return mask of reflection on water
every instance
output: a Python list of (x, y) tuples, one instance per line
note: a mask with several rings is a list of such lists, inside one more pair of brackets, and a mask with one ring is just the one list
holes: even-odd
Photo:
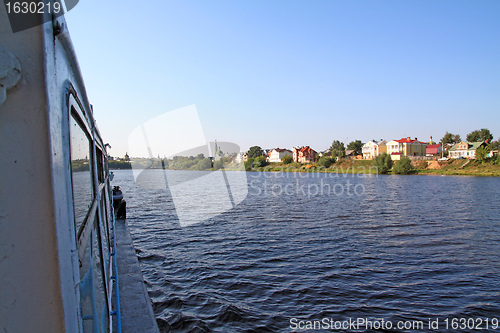
[[(306, 320), (362, 318), (381, 318), (394, 323), (399, 320), (420, 320), (427, 323), (429, 318), (440, 318), (442, 326), (445, 318), (497, 318), (500, 311), (500, 219), (498, 215), (498, 200), (500, 196), (500, 179), (473, 177), (393, 176), (366, 177), (321, 175), (311, 176), (248, 173), (248, 195), (239, 205), (200, 224), (181, 228), (169, 188), (144, 189), (135, 184), (130, 172), (116, 171), (114, 184), (121, 186), (127, 199), (129, 223), (158, 321), (163, 331), (184, 332), (277, 332), (290, 331), (291, 318)], [(313, 192), (314, 184), (320, 186), (322, 181), (324, 188), (338, 188), (337, 192)], [(357, 185), (359, 192), (349, 195), (346, 189)], [(203, 214), (203, 205), (195, 206), (193, 214)], [(200, 197), (204, 192), (194, 190), (186, 195)], [(346, 191), (339, 195), (341, 187)]]

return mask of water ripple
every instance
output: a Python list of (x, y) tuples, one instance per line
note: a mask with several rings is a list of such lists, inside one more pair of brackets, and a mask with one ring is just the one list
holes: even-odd
[(343, 184), (347, 181), (365, 186), (365, 193), (355, 196), (318, 195), (310, 197), (299, 195), (250, 194), (238, 207), (203, 223), (183, 228), (179, 226), (172, 202), (163, 190), (144, 190), (138, 187), (127, 172), (116, 172), (115, 181), (119, 183), (128, 199), (129, 224), (161, 332), (276, 332), (291, 331), (290, 318), (308, 320), (362, 318), (382, 318), (386, 320), (421, 320), (427, 322), (429, 318), (497, 318), (500, 311), (500, 224), (497, 205), (500, 194), (500, 179), (467, 177), (351, 177), (275, 178), (252, 173), (252, 180), (277, 184), (317, 182), (322, 179), (333, 184)]

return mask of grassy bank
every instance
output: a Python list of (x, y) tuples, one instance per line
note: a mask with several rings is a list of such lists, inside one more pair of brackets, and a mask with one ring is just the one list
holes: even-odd
[[(480, 162), (476, 160), (451, 160), (447, 161), (439, 162), (439, 168), (433, 169), (429, 168), (423, 169), (417, 169), (418, 174), (443, 175), (453, 175), (476, 176), (500, 176), (500, 165), (495, 163), (494, 160)], [(430, 164), (429, 167), (433, 167)]]
[[(451, 160), (447, 161), (428, 161), (430, 162), (416, 161), (413, 163), (415, 170), (414, 174), (426, 175), (453, 175), (476, 176), (500, 176), (500, 164), (496, 164), (494, 160), (481, 162), (474, 160)], [(289, 172), (318, 172), (352, 174), (376, 174), (378, 173), (371, 160), (342, 160), (333, 164), (328, 168), (324, 168), (319, 166), (314, 163), (310, 164), (290, 163), (291, 164), (272, 163), (264, 167), (253, 168), (251, 171)]]

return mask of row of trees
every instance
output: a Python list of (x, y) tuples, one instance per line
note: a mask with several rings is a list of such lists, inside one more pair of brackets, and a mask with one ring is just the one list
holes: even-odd
[[(337, 160), (346, 157), (346, 150), (353, 150), (358, 155), (362, 154), (362, 148), (364, 144), (361, 140), (355, 140), (348, 143), (346, 148), (343, 142), (334, 139), (328, 151), (330, 156), (322, 156), (317, 161), (318, 165), (327, 168)], [(483, 128), (471, 132), (467, 134), (466, 139), (469, 142), (488, 141), (488, 147), (482, 147), (476, 151), (476, 158), (484, 161), (489, 151), (500, 148), (500, 140), (493, 141), (493, 136), (489, 129)], [(252, 146), (247, 153), (248, 161), (244, 164), (248, 170), (251, 166), (263, 167), (268, 164), (264, 155), (263, 149), (258, 146)], [(393, 165), (390, 156), (381, 155), (376, 159), (375, 164), (379, 169), (379, 173), (386, 173), (393, 168)], [(408, 159), (403, 159), (394, 165), (393, 173), (397, 173), (401, 172), (404, 173), (411, 172), (411, 161)], [(462, 141), (461, 135), (446, 132), (439, 143), (444, 144), (455, 144)], [(286, 156), (282, 159), (284, 164), (288, 164), (292, 162), (292, 156)]]
[[(466, 137), (466, 141), (471, 142), (488, 141), (489, 144), (495, 144), (498, 150), (499, 143), (500, 145), (500, 140), (493, 142), (493, 136), (489, 129), (483, 128), (482, 129), (471, 131), (473, 132), (468, 133)], [(460, 134), (454, 134), (447, 131), (439, 143), (444, 144), (454, 144), (458, 143), (462, 141)]]

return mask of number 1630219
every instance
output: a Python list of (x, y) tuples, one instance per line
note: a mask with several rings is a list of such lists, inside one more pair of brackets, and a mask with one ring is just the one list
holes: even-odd
[(45, 13), (52, 14), (52, 13), (57, 14), (64, 10), (63, 9), (60, 3), (56, 1), (54, 2), (9, 2), (5, 2), (5, 3), (8, 14), (43, 14)]

